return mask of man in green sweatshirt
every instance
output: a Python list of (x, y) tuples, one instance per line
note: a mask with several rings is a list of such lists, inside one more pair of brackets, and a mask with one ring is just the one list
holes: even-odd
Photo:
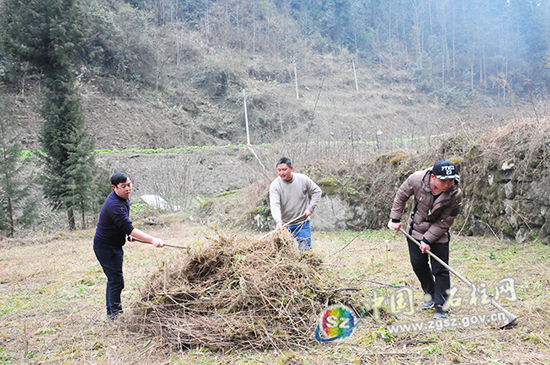
[(293, 168), (291, 160), (283, 156), (276, 164), (278, 178), (273, 181), (270, 186), (270, 203), (271, 213), (277, 225), (277, 229), (281, 230), (286, 227), (297, 240), (299, 244), (299, 248), (300, 252), (307, 252), (312, 249), (311, 242), (311, 230), (309, 218), (312, 214), (320, 199), (322, 194), (321, 188), (307, 176), (299, 173), (293, 173)]

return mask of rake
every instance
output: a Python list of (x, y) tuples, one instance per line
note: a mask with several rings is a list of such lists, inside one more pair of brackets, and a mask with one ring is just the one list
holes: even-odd
[[(508, 322), (499, 327), (502, 329), (511, 327), (516, 324), (517, 317), (508, 311), (499, 304), (492, 298), (490, 297), (491, 303), (494, 307), (505, 315), (508, 320)], [(477, 288), (469, 281), (453, 269), (447, 264), (442, 260), (430, 251), (426, 251), (431, 257), (437, 261), (451, 272), (472, 289), (477, 291)], [(420, 246), (421, 244), (402, 228), (400, 228), (400, 232), (402, 232), (408, 238), (417, 245)]]
[[(174, 248), (185, 249), (186, 249), (189, 254), (190, 248), (191, 247), (185, 246), (177, 245), (165, 243), (164, 247), (165, 246)], [(133, 241), (135, 241), (143, 243), (150, 244), (149, 242), (146, 242), (138, 239), (133, 236), (128, 236), (131, 237)]]

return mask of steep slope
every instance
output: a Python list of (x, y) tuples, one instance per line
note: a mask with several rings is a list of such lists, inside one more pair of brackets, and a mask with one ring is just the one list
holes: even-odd
[[(354, 74), (344, 54), (327, 58), (318, 57), (318, 62), (303, 70), (297, 68), (297, 88), (293, 68), (263, 59), (242, 59), (237, 69), (228, 71), (219, 70), (218, 78), (227, 77), (225, 84), (227, 89), (223, 95), (216, 95), (216, 91), (200, 88), (181, 80), (177, 87), (166, 85), (156, 92), (143, 90), (138, 83), (118, 81), (116, 91), (105, 91), (105, 84), (116, 81), (108, 78), (87, 80), (81, 84), (80, 89), (87, 126), (95, 138), (97, 149), (160, 148), (247, 143), (243, 91), (246, 95), (247, 112), (250, 143), (333, 141), (376, 141), (381, 144), (400, 139), (409, 139), (451, 132), (453, 128), (477, 128), (489, 123), (503, 124), (498, 119), (498, 110), (477, 108), (463, 109), (459, 118), (457, 111), (446, 107), (442, 101), (417, 91), (412, 81), (402, 71), (373, 69), (365, 65), (356, 65), (358, 91), (355, 85)], [(12, 110), (19, 122), (18, 130), (24, 149), (39, 150), (37, 134), (42, 120), (37, 113), (39, 95), (38, 84), (31, 84), (25, 91), (25, 97), (12, 95)], [(172, 65), (169, 75), (176, 75), (180, 72), (204, 72), (204, 64), (197, 62), (184, 71), (181, 66)], [(239, 58), (239, 54), (231, 54), (231, 58)]]

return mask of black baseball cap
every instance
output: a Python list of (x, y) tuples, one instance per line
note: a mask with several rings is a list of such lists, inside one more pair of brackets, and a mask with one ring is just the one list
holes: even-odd
[(454, 163), (448, 160), (440, 160), (435, 163), (432, 169), (432, 174), (437, 178), (442, 180), (449, 179), (458, 179), (461, 177), (457, 173), (457, 169)]

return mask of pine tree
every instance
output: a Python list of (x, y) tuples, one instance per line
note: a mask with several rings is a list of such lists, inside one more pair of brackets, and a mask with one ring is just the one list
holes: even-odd
[(81, 130), (75, 130), (71, 137), (72, 142), (65, 145), (67, 149), (68, 153), (67, 167), (64, 178), (65, 186), (65, 193), (64, 200), (68, 206), (74, 207), (74, 209), (80, 211), (82, 224), (82, 228), (86, 230), (86, 213), (92, 209), (92, 203), (95, 197), (93, 192), (96, 190), (90, 189), (91, 184), (94, 180), (95, 175), (93, 154), (90, 154), (90, 150), (93, 150), (93, 144), (91, 139)]
[[(74, 211), (88, 208), (88, 194), (91, 194), (89, 175), (81, 172), (94, 170), (93, 144), (85, 130), (84, 119), (75, 87), (76, 76), (73, 67), (79, 48), (85, 37), (85, 20), (79, 9), (78, 0), (6, 0), (2, 10), (2, 41), (6, 50), (21, 62), (28, 62), (41, 76), (47, 91), (42, 103), (41, 114), (45, 121), (40, 134), (40, 140), (45, 163), (44, 192), (52, 207), (66, 211), (70, 230), (76, 229)], [(80, 192), (75, 195), (77, 185)], [(86, 166), (75, 166), (82, 163)], [(79, 157), (73, 156), (75, 152)]]

